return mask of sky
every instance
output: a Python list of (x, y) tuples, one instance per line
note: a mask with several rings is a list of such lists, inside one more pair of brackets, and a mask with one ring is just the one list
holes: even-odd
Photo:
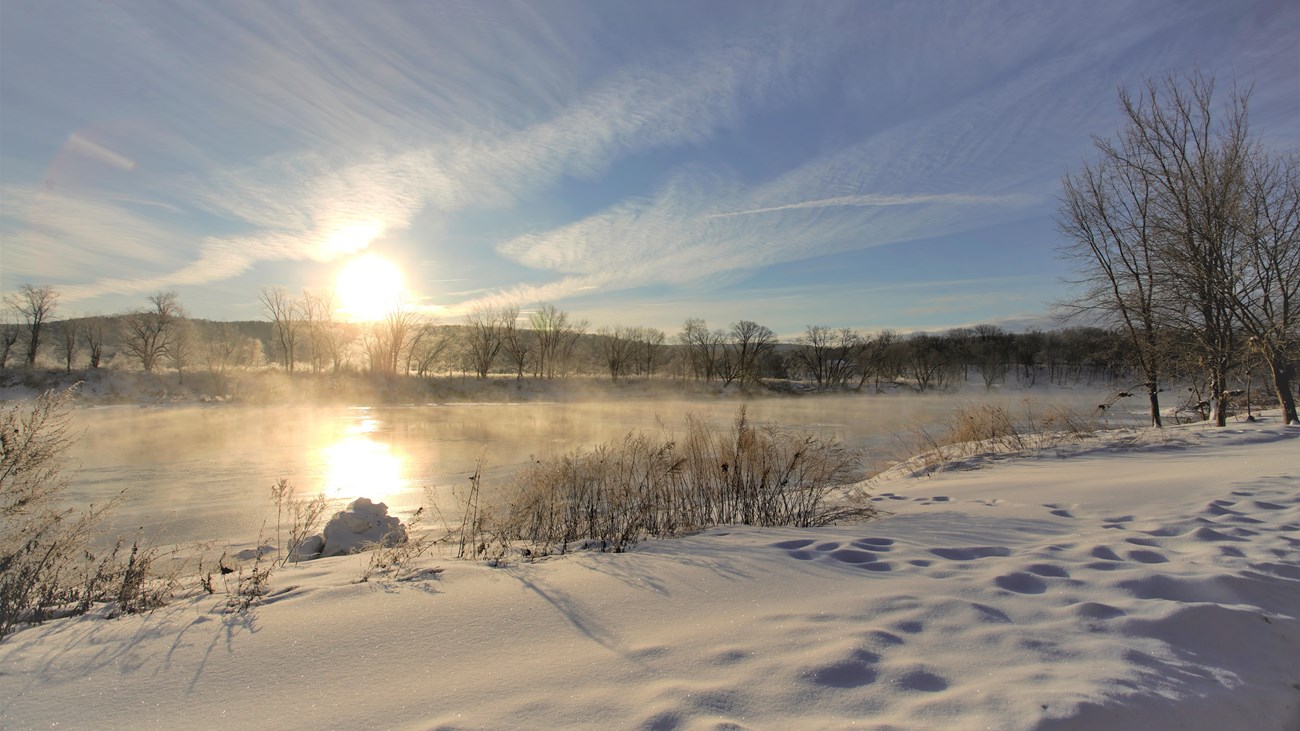
[(1052, 304), (1071, 292), (1054, 219), (1063, 174), (1087, 160), (1093, 137), (1118, 130), (1117, 90), (1151, 76), (1198, 67), (1227, 87), (1253, 84), (1251, 130), (1275, 150), (1300, 148), (1300, 3), (1289, 0), (1087, 2), (608, 2), (198, 2), (0, 0), (0, 292), (47, 283), (61, 293), (57, 317), (127, 311), (158, 291), (175, 290), (191, 316), (218, 320), (262, 319), (258, 295), (264, 287), (324, 290), (360, 255), (384, 256), (402, 270), (408, 301), (452, 323), (476, 307), (549, 302), (593, 323), (660, 327), (673, 334), (692, 316), (719, 327), (747, 318), (788, 337), (813, 324), (863, 329), (933, 330), (990, 321), (1013, 329), (1050, 324)]

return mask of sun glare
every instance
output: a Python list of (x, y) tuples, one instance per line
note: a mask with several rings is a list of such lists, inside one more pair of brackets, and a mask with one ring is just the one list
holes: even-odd
[(335, 288), (340, 310), (349, 320), (362, 322), (382, 319), (403, 298), (403, 280), (401, 272), (392, 261), (374, 254), (367, 254), (351, 261), (342, 268), (338, 275)]
[(324, 447), (321, 453), (326, 470), (323, 490), (330, 499), (367, 497), (376, 502), (392, 502), (410, 486), (405, 476), (405, 458), (389, 444), (372, 438), (380, 423), (370, 418), (363, 418), (345, 430), (338, 440)]

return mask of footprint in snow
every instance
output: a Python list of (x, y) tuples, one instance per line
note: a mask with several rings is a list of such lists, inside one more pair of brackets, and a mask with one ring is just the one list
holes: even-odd
[[(873, 666), (874, 660), (859, 659), (855, 658), (810, 669), (804, 673), (804, 679), (818, 686), (844, 689), (857, 688), (872, 684), (877, 680), (878, 674)], [(871, 653), (859, 653), (863, 655), (871, 655)]]
[(1073, 606), (1074, 613), (1078, 616), (1091, 619), (1111, 619), (1127, 615), (1125, 611), (1116, 607), (1106, 604), (1098, 602), (1083, 602)]
[(967, 561), (990, 557), (1004, 557), (1012, 554), (1009, 548), (998, 546), (989, 547), (952, 548), (930, 548), (931, 553), (945, 559), (957, 561)]
[(949, 684), (947, 680), (933, 673), (923, 670), (914, 670), (900, 677), (897, 682), (900, 686), (906, 690), (921, 692), (939, 692), (948, 688)]
[(996, 577), (993, 582), (1000, 588), (1020, 594), (1041, 594), (1046, 591), (1047, 585), (1041, 578), (1025, 572), (1013, 572), (1013, 573)]
[(1169, 561), (1164, 555), (1156, 551), (1142, 550), (1129, 551), (1126, 555), (1130, 559), (1141, 563), (1148, 564), (1165, 563)]
[(877, 561), (877, 556), (870, 552), (853, 549), (841, 549), (830, 553), (830, 557), (842, 562), (852, 564), (862, 564)]
[(1122, 560), (1111, 548), (1099, 545), (1094, 547), (1090, 553), (1092, 557), (1108, 561), (1115, 561), (1117, 562)]
[(1066, 569), (1055, 564), (1039, 563), (1026, 567), (1027, 572), (1043, 577), (1070, 578), (1070, 575)]

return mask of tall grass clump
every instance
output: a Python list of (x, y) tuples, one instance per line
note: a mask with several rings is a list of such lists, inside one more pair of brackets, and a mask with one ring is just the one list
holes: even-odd
[(479, 509), (480, 533), (472, 544), (477, 547), (523, 543), (529, 553), (563, 552), (576, 542), (608, 551), (620, 551), (645, 538), (667, 537), (727, 523), (766, 526), (818, 526), (849, 518), (866, 518), (874, 514), (869, 506), (832, 501), (832, 493), (854, 476), (859, 464), (858, 456), (835, 441), (751, 424), (743, 407), (729, 430), (717, 429), (698, 417), (688, 415), (682, 439), (658, 439), (636, 431), (617, 441), (536, 463), (517, 474), (491, 511)]
[(980, 454), (1012, 454), (1053, 447), (1090, 438), (1098, 428), (1096, 419), (1072, 411), (1062, 405), (1050, 405), (1040, 410), (1033, 400), (1027, 399), (1022, 402), (1018, 411), (1001, 404), (958, 404), (947, 419), (936, 427), (916, 426), (910, 430), (903, 446), (902, 465), (916, 473), (928, 473)]

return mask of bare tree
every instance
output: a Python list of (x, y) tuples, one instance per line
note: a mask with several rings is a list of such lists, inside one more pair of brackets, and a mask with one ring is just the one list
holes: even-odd
[(1125, 133), (1136, 147), (1144, 151), (1141, 170), (1157, 191), (1157, 224), (1167, 286), (1162, 302), (1170, 322), (1196, 341), (1211, 388), (1211, 414), (1218, 426), (1226, 425), (1229, 371), (1239, 346), (1231, 294), (1238, 276), (1236, 250), (1241, 242), (1238, 212), (1245, 186), (1245, 164), (1250, 154), (1247, 124), (1248, 93), (1231, 92), (1222, 118), (1216, 118), (1213, 100), (1214, 81), (1197, 73), (1181, 80), (1169, 75), (1162, 84), (1148, 81), (1139, 98), (1120, 93), (1127, 122)]
[(1250, 338), (1249, 347), (1259, 354), (1269, 369), (1286, 424), (1299, 423), (1295, 398), (1292, 391), (1296, 368), (1295, 359), (1300, 356), (1300, 155), (1272, 155), (1261, 151), (1252, 156), (1247, 171), (1246, 202), (1240, 209), (1244, 239), (1238, 269), (1241, 275), (1232, 292), (1232, 303), (1238, 319)]
[(522, 380), (526, 369), (535, 356), (534, 338), (531, 332), (519, 327), (519, 305), (509, 305), (501, 308), (500, 315), (502, 331), (502, 350), (515, 370), (517, 379)]
[(412, 361), (407, 357), (414, 337), (425, 323), (426, 317), (406, 303), (399, 300), (392, 305), (383, 318), (370, 324), (365, 333), (365, 345), (372, 372), (396, 375), (400, 368), (408, 371)]
[(160, 359), (166, 355), (176, 321), (184, 317), (184, 309), (179, 305), (176, 291), (158, 293), (149, 297), (150, 308), (137, 310), (122, 316), (121, 347), (141, 364), (143, 371), (152, 372)]
[[(1198, 72), (1148, 80), (1135, 92), (1121, 89), (1119, 97), (1125, 123), (1115, 140), (1097, 140), (1100, 161), (1067, 178), (1059, 221), (1089, 285), (1079, 308), (1099, 311), (1125, 330), (1146, 377), (1154, 424), (1159, 424), (1157, 385), (1162, 356), (1175, 345), (1185, 351), (1184, 359), (1205, 373), (1212, 416), (1219, 427), (1226, 424), (1229, 373), (1242, 354), (1241, 329), (1247, 316), (1240, 300), (1247, 292), (1258, 291), (1260, 283), (1248, 286), (1252, 233), (1266, 230), (1259, 217), (1247, 215), (1255, 197), (1263, 204), (1267, 196), (1252, 196), (1251, 163), (1259, 154), (1248, 133), (1248, 91), (1232, 90), (1220, 109), (1214, 101), (1215, 81)], [(1160, 335), (1168, 330), (1176, 334), (1165, 343)]]
[(223, 374), (237, 364), (244, 337), (232, 323), (214, 323), (208, 329), (198, 349), (199, 356), (209, 373), (216, 375)]
[(861, 354), (866, 348), (866, 340), (858, 333), (848, 328), (834, 329), (826, 326), (808, 325), (803, 336), (795, 339), (791, 358), (805, 374), (812, 377), (819, 389), (844, 387), (853, 376), (859, 363)]
[(857, 361), (855, 365), (856, 375), (858, 379), (857, 390), (861, 390), (868, 380), (875, 379), (877, 389), (881, 378), (889, 368), (890, 355), (898, 341), (898, 334), (891, 330), (883, 330), (873, 337), (864, 339), (863, 347), (857, 351)]
[(703, 319), (691, 318), (686, 320), (677, 337), (678, 342), (686, 347), (692, 374), (697, 379), (712, 380), (719, 375), (722, 352), (723, 334), (719, 331), (711, 331)]
[(57, 345), (57, 351), (65, 364), (65, 372), (70, 373), (77, 350), (80, 327), (77, 321), (69, 319), (59, 323)]
[(307, 335), (313, 373), (320, 373), (331, 358), (334, 308), (333, 292), (326, 290), (318, 294), (304, 289), (298, 311)]
[(452, 340), (445, 327), (439, 326), (431, 320), (426, 320), (420, 324), (412, 336), (408, 354), (408, 372), (413, 370), (421, 377), (425, 377), (451, 348)]
[(1152, 426), (1162, 426), (1159, 398), (1162, 364), (1167, 358), (1160, 334), (1162, 325), (1157, 312), (1161, 265), (1153, 209), (1154, 187), (1138, 165), (1130, 164), (1145, 154), (1125, 137), (1116, 142), (1101, 140), (1095, 142), (1102, 159), (1065, 178), (1057, 225), (1068, 240), (1063, 252), (1075, 262), (1085, 288), (1081, 297), (1067, 304), (1073, 314), (1090, 314), (1104, 324), (1119, 327), (1125, 335), (1144, 378), (1149, 404), (1149, 416)]
[(196, 344), (194, 325), (190, 320), (180, 317), (171, 324), (166, 346), (165, 353), (168, 364), (178, 373), (178, 383), (183, 383), (185, 369), (191, 366), (195, 356)]
[(262, 288), (259, 299), (267, 316), (272, 322), (281, 363), (287, 373), (292, 374), (295, 367), (297, 340), (302, 321), (299, 303), (281, 287)]
[(616, 325), (608, 327), (604, 327), (597, 331), (602, 357), (608, 373), (612, 380), (617, 380), (621, 377), (626, 377), (629, 369), (635, 362), (638, 342), (636, 328)]
[(502, 311), (482, 306), (468, 313), (465, 318), (464, 343), (471, 366), (479, 379), (485, 379), (491, 370), (503, 345), (505, 326)]
[(738, 382), (742, 385), (749, 383), (758, 383), (761, 363), (775, 348), (778, 341), (772, 330), (753, 321), (743, 320), (732, 324), (723, 347), (722, 376), (724, 383)]
[(0, 370), (6, 369), (13, 345), (17, 342), (20, 332), (20, 327), (11, 320), (11, 313), (15, 312), (14, 308), (6, 301), (3, 308), (0, 312)]
[(535, 342), (534, 373), (539, 377), (554, 378), (557, 372), (563, 374), (572, 351), (577, 342), (585, 332), (588, 326), (586, 321), (571, 321), (569, 314), (550, 304), (542, 303), (529, 319)]
[(6, 303), (23, 319), (27, 335), (27, 348), (26, 361), (29, 368), (34, 367), (40, 344), (42, 329), (49, 317), (57, 306), (59, 295), (50, 285), (36, 287), (30, 284), (25, 284), (20, 287), (19, 291), (6, 299)]
[(109, 328), (108, 320), (102, 316), (95, 315), (86, 319), (80, 329), (80, 337), (87, 352), (89, 368), (96, 369), (100, 367), (103, 356), (105, 344), (108, 338)]
[(906, 340), (907, 345), (905, 367), (915, 381), (918, 389), (923, 392), (933, 387), (942, 388), (948, 371), (952, 366), (951, 355), (942, 337), (926, 333), (915, 333)]
[(656, 368), (660, 363), (667, 339), (667, 335), (662, 330), (651, 327), (639, 328), (638, 337), (639, 367), (647, 377), (653, 377)]

